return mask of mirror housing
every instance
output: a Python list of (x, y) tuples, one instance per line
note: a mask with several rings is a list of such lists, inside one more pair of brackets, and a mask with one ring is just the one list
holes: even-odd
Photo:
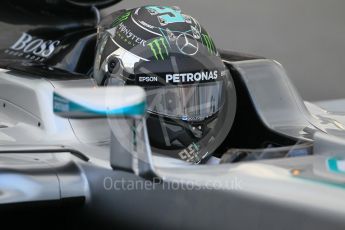
[(122, 87), (105, 87), (83, 88), (59, 88), (54, 91), (53, 100), (53, 105), (54, 113), (59, 116), (70, 119), (86, 119), (103, 118), (108, 119), (111, 127), (110, 162), (113, 169), (129, 171), (146, 178), (153, 177), (155, 175), (153, 167), (151, 149), (149, 143), (145, 118), (146, 106), (146, 96), (145, 92), (141, 87), (133, 86), (124, 86)]
[(54, 113), (62, 117), (74, 119), (108, 118), (114, 118), (125, 117), (134, 119), (138, 119), (144, 117), (146, 108), (146, 97), (145, 92), (142, 88), (133, 86), (127, 87), (105, 87), (83, 88), (60, 88), (55, 90), (53, 97), (53, 105)]

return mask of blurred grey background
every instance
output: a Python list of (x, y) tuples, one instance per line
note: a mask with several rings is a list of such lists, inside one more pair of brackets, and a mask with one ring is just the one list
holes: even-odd
[(143, 1), (131, 0), (125, 0), (107, 11), (123, 8), (133, 8), (140, 5), (152, 4), (163, 5), (178, 5), (186, 12), (194, 16), (209, 32), (213, 37), (216, 44), (219, 48), (259, 55), (274, 59), (282, 63), (291, 79), (304, 99), (311, 101), (340, 98), (345, 98), (345, 75), (343, 71), (345, 64), (345, 0), (339, 0), (219, 0), (189, 0), (179, 1), (173, 0), (169, 1), (147, 0)]

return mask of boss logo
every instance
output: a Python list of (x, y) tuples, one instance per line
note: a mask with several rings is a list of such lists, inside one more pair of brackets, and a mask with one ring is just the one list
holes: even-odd
[(54, 51), (56, 47), (60, 44), (60, 40), (45, 40), (29, 35), (31, 34), (23, 33), (21, 37), (9, 48), (16, 51), (24, 52), (23, 53), (31, 54), (45, 58), (49, 57)]

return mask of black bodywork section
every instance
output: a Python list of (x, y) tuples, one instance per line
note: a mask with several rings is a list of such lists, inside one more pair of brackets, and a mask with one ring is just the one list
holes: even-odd
[(99, 9), (101, 9), (113, 5), (121, 1), (122, 0), (4, 0), (4, 2), (22, 12), (30, 12), (36, 15), (50, 15), (66, 17), (66, 16), (74, 18), (89, 18), (91, 14), (90, 15), (90, 10), (93, 5)]
[[(7, 29), (1, 32), (0, 41), (0, 68), (9, 69), (13, 71), (22, 72), (29, 75), (57, 80), (65, 79), (79, 79), (91, 76), (93, 67), (97, 36), (97, 22), (100, 11), (97, 9), (91, 9), (91, 5), (95, 5), (99, 8), (120, 2), (117, 0), (96, 0), (92, 1), (84, 0), (64, 0), (50, 1), (42, 0), (26, 1), (16, 0), (15, 2), (5, 1), (0, 11), (0, 26)], [(46, 10), (47, 7), (52, 10)], [(40, 11), (35, 10), (37, 7)], [(42, 7), (38, 7), (41, 3)]]
[[(56, 27), (40, 27), (21, 33), (13, 42), (9, 47), (5, 48), (0, 51), (0, 67), (3, 68), (22, 72), (47, 78), (62, 79), (67, 79), (70, 77), (83, 77), (79, 75), (89, 75), (93, 66), (94, 57), (96, 42), (96, 29), (94, 26), (85, 24), (67, 24)], [(48, 55), (42, 56), (45, 51)], [(41, 43), (41, 47), (37, 45)], [(41, 52), (41, 54), (34, 54)], [(44, 47), (45, 49), (41, 51)]]
[[(258, 149), (272, 147), (276, 147), (287, 146), (296, 144), (297, 140), (272, 131), (263, 123), (254, 107), (253, 103), (249, 95), (248, 89), (239, 72), (230, 64), (226, 64), (229, 69), (235, 85), (237, 98), (237, 107), (234, 122), (229, 134), (221, 146), (217, 149), (217, 153), (224, 153), (231, 148), (242, 149)], [(227, 52), (230, 59), (238, 60), (241, 56)], [(243, 60), (253, 60), (246, 55)], [(216, 155), (221, 158), (222, 154)]]

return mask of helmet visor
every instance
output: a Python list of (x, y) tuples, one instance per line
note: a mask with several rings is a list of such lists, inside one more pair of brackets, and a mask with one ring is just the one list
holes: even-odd
[(201, 121), (217, 113), (224, 104), (223, 87), (223, 81), (215, 81), (213, 82), (185, 85), (168, 85), (164, 87), (146, 88), (147, 95), (148, 111), (149, 112), (177, 119), (189, 121)]

